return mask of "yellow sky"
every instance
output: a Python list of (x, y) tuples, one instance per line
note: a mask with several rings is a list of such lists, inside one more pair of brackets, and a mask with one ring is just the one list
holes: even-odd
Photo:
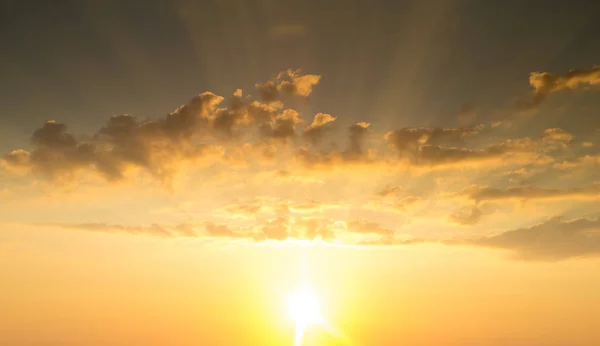
[[(241, 344), (292, 345), (293, 324), (288, 318), (285, 296), (307, 281), (321, 299), (324, 318), (356, 345), (402, 344), (419, 345), (563, 345), (567, 344), (592, 345), (600, 338), (597, 326), (600, 316), (598, 261), (569, 261), (557, 263), (526, 263), (504, 260), (495, 253), (480, 249), (434, 245), (353, 249), (316, 246), (310, 247), (230, 246), (226, 244), (208, 246), (197, 240), (165, 239), (117, 234), (75, 232), (71, 230), (52, 231), (15, 227), (8, 232), (14, 242), (3, 246), (0, 259), (3, 282), (0, 292), (1, 313), (0, 342), (4, 344), (97, 345), (156, 345)], [(329, 345), (341, 340), (316, 327), (309, 329), (307, 340)]]

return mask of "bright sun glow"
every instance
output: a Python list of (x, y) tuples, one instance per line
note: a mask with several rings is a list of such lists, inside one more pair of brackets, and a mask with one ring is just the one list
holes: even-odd
[(318, 300), (311, 290), (307, 288), (303, 288), (288, 298), (289, 310), (291, 318), (298, 324), (305, 326), (311, 324), (320, 323), (322, 320), (320, 308)]
[(319, 324), (323, 324), (324, 321), (321, 315), (320, 307), (318, 299), (308, 287), (303, 287), (302, 289), (293, 294), (288, 297), (288, 304), (290, 316), (295, 323), (296, 327), (294, 345), (298, 346), (302, 345), (306, 328), (310, 325)]

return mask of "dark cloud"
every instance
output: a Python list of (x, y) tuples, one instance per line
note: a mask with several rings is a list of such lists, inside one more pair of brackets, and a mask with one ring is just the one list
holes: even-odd
[[(284, 107), (290, 99), (307, 99), (321, 77), (313, 74), (301, 74), (296, 70), (286, 70), (271, 80), (257, 85), (260, 101), (252, 100), (239, 89), (228, 99), (209, 92), (200, 93), (187, 104), (156, 120), (147, 120), (127, 114), (112, 116), (102, 128), (87, 138), (70, 134), (65, 124), (49, 121), (32, 133), (32, 150), (16, 150), (4, 155), (0, 164), (6, 171), (32, 172), (51, 179), (71, 178), (81, 171), (95, 172), (111, 182), (125, 178), (131, 170), (147, 171), (156, 179), (168, 183), (183, 163), (199, 161), (213, 163), (218, 160), (243, 163), (271, 160), (283, 171), (298, 162), (309, 168), (361, 165), (368, 167), (403, 166), (426, 170), (506, 163), (508, 159), (537, 161), (554, 151), (567, 149), (573, 141), (573, 135), (559, 128), (546, 129), (540, 138), (507, 139), (496, 144), (481, 146), (481, 136), (495, 128), (491, 124), (457, 128), (405, 128), (387, 132), (384, 138), (392, 154), (383, 147), (380, 137), (373, 137), (377, 142), (366, 141), (372, 132), (369, 122), (357, 122), (348, 128), (347, 147), (339, 149), (324, 149), (317, 145), (327, 137), (332, 139), (332, 148), (338, 148), (333, 139), (331, 123), (337, 118), (327, 113), (317, 113), (303, 131), (299, 128), (304, 122), (299, 111)], [(563, 76), (538, 76), (532, 79), (538, 93), (574, 87), (584, 84), (596, 84), (598, 68), (571, 72)], [(473, 112), (469, 106), (464, 106), (463, 113)], [(296, 140), (299, 134), (311, 142)]]
[(364, 122), (359, 122), (349, 127), (349, 147), (347, 151), (347, 155), (352, 158), (356, 158), (361, 156), (363, 154), (363, 150), (365, 139), (368, 133), (368, 129), (371, 124)]
[(530, 74), (529, 83), (533, 90), (531, 97), (527, 100), (521, 100), (518, 105), (520, 109), (527, 110), (534, 109), (540, 106), (549, 95), (555, 92), (566, 89), (576, 89), (586, 85), (592, 86), (600, 84), (600, 67), (595, 66), (589, 69), (577, 69), (571, 70), (566, 73), (560, 75), (556, 75), (546, 72), (534, 72)]
[(279, 73), (275, 78), (266, 82), (256, 84), (259, 96), (263, 102), (268, 103), (276, 102), (283, 99), (286, 97), (300, 97), (305, 98), (310, 96), (312, 92), (312, 88), (319, 83), (322, 76), (310, 74), (301, 74), (299, 70), (289, 69), (287, 71)]
[[(78, 140), (76, 136), (68, 132), (65, 124), (49, 120), (33, 133), (31, 139), (34, 149), (30, 151), (16, 150), (4, 155), (1, 165), (11, 170), (31, 171), (51, 179), (70, 177), (82, 170), (96, 171), (109, 180), (121, 180), (129, 168), (142, 168), (164, 182), (169, 180), (182, 162), (196, 160), (212, 153), (218, 154), (223, 151), (219, 147), (228, 143), (222, 139), (230, 140), (238, 135), (234, 130), (240, 127), (240, 134), (256, 131), (268, 139), (283, 140), (296, 136), (296, 128), (302, 121), (298, 112), (292, 109), (283, 109), (282, 99), (289, 96), (308, 97), (321, 77), (314, 75), (302, 75), (297, 71), (289, 70), (272, 81), (276, 92), (272, 98), (263, 95), (263, 103), (242, 97), (242, 90), (237, 90), (228, 102), (228, 107), (218, 108), (225, 98), (209, 92), (199, 94), (188, 103), (159, 119), (143, 121), (136, 117), (126, 114), (111, 117), (102, 128), (87, 140)], [(334, 118), (319, 112), (307, 132), (317, 137), (322, 126)], [(259, 85), (260, 95), (267, 93), (271, 84)]]
[(467, 136), (473, 135), (471, 132), (465, 132), (457, 129), (439, 129), (439, 131), (427, 132), (417, 129), (409, 129), (389, 133), (384, 137), (392, 147), (397, 152), (399, 159), (414, 166), (427, 166), (432, 167), (471, 164), (500, 160), (516, 154), (535, 153), (539, 144), (528, 138), (513, 140), (506, 140), (498, 144), (492, 145), (482, 150), (477, 150), (451, 146), (442, 146), (427, 144), (433, 137), (438, 141), (449, 142), (462, 139), (467, 134)]
[(393, 131), (387, 133), (385, 137), (388, 143), (403, 157), (413, 157), (417, 155), (419, 150), (424, 146), (428, 144), (433, 145), (444, 145), (444, 146), (460, 144), (467, 137), (472, 136), (480, 132), (482, 128), (476, 127), (470, 128), (405, 128)]
[(314, 118), (313, 122), (306, 128), (303, 135), (315, 144), (321, 140), (324, 136), (327, 129), (326, 124), (331, 123), (337, 119), (329, 114), (323, 113), (317, 113)]
[(270, 122), (262, 124), (260, 128), (261, 134), (265, 137), (273, 139), (285, 140), (292, 137), (296, 136), (296, 125), (300, 124), (302, 121), (298, 112), (292, 109), (285, 109), (282, 113), (275, 116)]

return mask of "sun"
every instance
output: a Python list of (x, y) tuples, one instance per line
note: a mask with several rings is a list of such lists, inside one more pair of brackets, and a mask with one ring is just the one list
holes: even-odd
[(308, 287), (304, 287), (288, 297), (288, 304), (290, 316), (295, 323), (304, 327), (311, 324), (316, 324), (322, 322), (322, 319), (319, 301), (313, 292)]
[(290, 317), (295, 323), (296, 328), (294, 345), (298, 346), (302, 345), (305, 333), (308, 326), (316, 324), (324, 325), (324, 319), (322, 318), (319, 301), (316, 296), (307, 286), (304, 287), (288, 297), (288, 305)]

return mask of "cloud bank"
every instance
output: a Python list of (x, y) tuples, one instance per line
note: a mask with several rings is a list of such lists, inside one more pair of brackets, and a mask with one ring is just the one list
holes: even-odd
[[(476, 229), (498, 215), (485, 207), (507, 201), (567, 202), (594, 201), (600, 198), (600, 186), (596, 180), (572, 181), (574, 172), (585, 170), (590, 176), (599, 163), (596, 143), (588, 138), (584, 141), (565, 129), (552, 127), (521, 137), (493, 123), (473, 124), (475, 118), (474, 105), (465, 105), (457, 116), (458, 127), (409, 127), (391, 129), (358, 119), (344, 123), (343, 117), (321, 112), (310, 114), (302, 111), (322, 76), (289, 69), (257, 85), (249, 94), (239, 88), (226, 98), (208, 91), (197, 95), (187, 103), (154, 120), (126, 114), (109, 117), (101, 128), (90, 134), (73, 134), (65, 123), (49, 120), (32, 132), (28, 146), (5, 153), (0, 160), (0, 175), (10, 178), (40, 179), (56, 185), (90, 176), (105, 183), (136, 182), (142, 173), (168, 186), (185, 167), (191, 166), (223, 176), (233, 173), (243, 177), (245, 183), (260, 180), (262, 185), (255, 190), (253, 200), (217, 206), (211, 212), (229, 221), (203, 219), (171, 225), (161, 223), (139, 226), (114, 223), (46, 223), (45, 226), (98, 232), (140, 234), (169, 238), (183, 237), (233, 239), (256, 241), (312, 240), (337, 241), (363, 245), (401, 245), (427, 242), (416, 233), (412, 239), (401, 238), (397, 232), (411, 223), (438, 222), (448, 229)], [(572, 221), (551, 220), (528, 228), (520, 228), (486, 238), (476, 237), (468, 244), (510, 250), (519, 258), (553, 260), (592, 255), (598, 251), (597, 220), (580, 218)], [(600, 67), (559, 73), (535, 72), (530, 75), (531, 96), (520, 104), (522, 110), (537, 109), (551, 94), (568, 89), (583, 89), (600, 84)], [(316, 186), (324, 193), (340, 186), (347, 190), (360, 191), (373, 187), (385, 172), (396, 180), (383, 181), (362, 200), (326, 201), (309, 197), (316, 191), (297, 191), (299, 185)], [(306, 197), (300, 200), (270, 196), (266, 190), (284, 194), (293, 192)], [(368, 217), (382, 214), (394, 222), (374, 221)], [(553, 179), (563, 183), (559, 186), (545, 183)], [(279, 190), (277, 184), (285, 185), (291, 191)], [(413, 187), (406, 177), (419, 181)], [(550, 177), (546, 180), (534, 180), (543, 175)], [(350, 182), (359, 186), (346, 186)]]

